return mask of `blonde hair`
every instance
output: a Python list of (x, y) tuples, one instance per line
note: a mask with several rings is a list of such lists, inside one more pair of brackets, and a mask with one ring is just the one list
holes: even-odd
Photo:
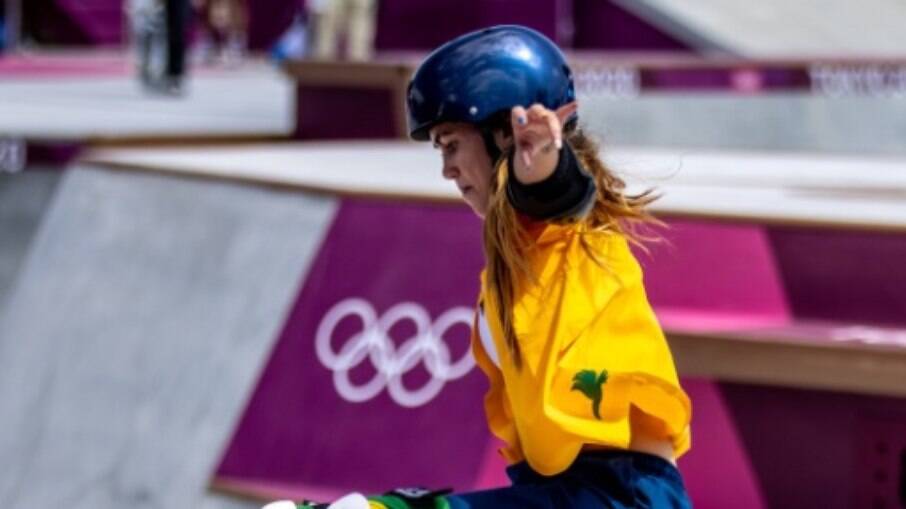
[[(512, 309), (522, 285), (535, 282), (526, 257), (533, 243), (515, 211), (508, 201), (506, 187), (510, 172), (507, 164), (508, 154), (503, 154), (496, 163), (492, 178), (492, 194), (483, 225), (483, 243), (486, 260), (486, 283), (488, 293), (495, 301), (506, 344), (517, 368), (521, 368), (522, 356), (514, 326)], [(658, 196), (650, 189), (640, 194), (630, 195), (625, 193), (625, 182), (613, 174), (600, 158), (598, 144), (573, 124), (567, 127), (564, 138), (583, 166), (592, 176), (597, 187), (593, 205), (587, 215), (578, 221), (583, 223), (581, 242), (586, 252), (600, 265), (605, 265), (586, 241), (585, 235), (618, 233), (625, 236), (630, 242), (644, 248), (643, 243), (658, 238), (637, 227), (647, 224), (661, 224), (645, 210)]]

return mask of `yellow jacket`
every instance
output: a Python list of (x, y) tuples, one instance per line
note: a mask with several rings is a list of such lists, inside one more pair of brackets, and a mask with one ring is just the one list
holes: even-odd
[(631, 440), (630, 405), (663, 422), (662, 431), (671, 439), (677, 458), (690, 448), (691, 402), (680, 387), (668, 345), (645, 294), (640, 267), (622, 234), (584, 234), (586, 241), (604, 264), (596, 263), (580, 244), (581, 224), (563, 225), (546, 223), (528, 260), (538, 283), (516, 298), (512, 318), (524, 361), (520, 370), (516, 368), (507, 350), (494, 299), (488, 296), (484, 272), (482, 278), (481, 302), (497, 355), (498, 367), (483, 346), (476, 326), (473, 330), (472, 346), (477, 362), (491, 382), (484, 402), (491, 432), (507, 443), (501, 454), (511, 463), (526, 460), (535, 471), (549, 476), (569, 467), (585, 443), (627, 448)]

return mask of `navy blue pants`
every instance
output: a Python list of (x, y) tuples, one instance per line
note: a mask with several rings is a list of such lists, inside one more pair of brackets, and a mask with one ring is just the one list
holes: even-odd
[(524, 462), (508, 467), (507, 473), (513, 483), (510, 487), (447, 496), (452, 509), (518, 508), (523, 509), (649, 508), (660, 509), (690, 509), (691, 505), (678, 470), (670, 463), (659, 457), (631, 451), (596, 451), (582, 453), (566, 471), (551, 477), (545, 477), (535, 472)]

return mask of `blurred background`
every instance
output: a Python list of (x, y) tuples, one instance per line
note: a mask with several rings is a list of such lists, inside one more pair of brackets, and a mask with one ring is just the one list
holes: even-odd
[[(481, 402), (487, 384), (468, 354), (468, 334), (481, 266), (480, 224), (459, 201), (456, 187), (440, 178), (440, 159), (429, 146), (406, 141), (405, 83), (427, 52), (457, 35), (494, 24), (519, 23), (544, 32), (564, 49), (575, 73), (582, 124), (602, 142), (602, 156), (633, 190), (656, 187), (662, 195), (653, 211), (668, 224), (662, 243), (640, 253), (650, 299), (671, 343), (683, 384), (693, 401), (693, 450), (678, 462), (696, 508), (906, 508), (906, 4), (898, 0), (845, 1), (476, 0), (4, 0), (0, 4), (0, 424), (0, 506), (13, 509), (63, 505), (74, 508), (166, 507), (243, 508), (281, 497), (327, 499), (352, 490), (375, 492), (412, 485), (470, 490), (507, 484), (496, 442), (487, 434)], [(419, 352), (414, 362), (401, 362), (402, 351)]]

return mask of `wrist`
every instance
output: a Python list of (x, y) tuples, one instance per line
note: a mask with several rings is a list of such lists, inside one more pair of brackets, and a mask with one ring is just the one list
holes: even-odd
[(558, 149), (553, 141), (538, 151), (537, 155), (533, 159), (530, 165), (526, 165), (525, 161), (521, 157), (517, 157), (514, 153), (511, 153), (509, 161), (512, 172), (512, 176), (520, 183), (526, 185), (534, 184), (546, 180), (556, 169), (560, 160), (562, 149)]

